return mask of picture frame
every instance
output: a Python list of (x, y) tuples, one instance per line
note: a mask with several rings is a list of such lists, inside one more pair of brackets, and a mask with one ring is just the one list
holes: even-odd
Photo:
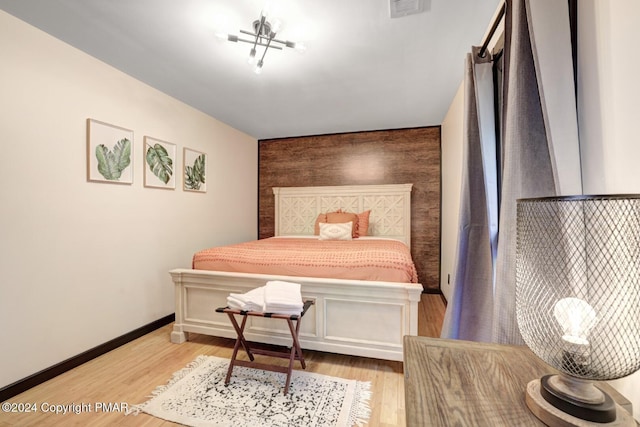
[(121, 184), (133, 184), (133, 148), (134, 134), (131, 130), (89, 118), (87, 122), (87, 180), (91, 182), (101, 182)]
[(199, 151), (194, 150), (184, 147), (183, 150), (183, 190), (202, 193), (206, 193), (206, 172), (207, 154)]
[(144, 172), (143, 183), (144, 187), (155, 188), (168, 189), (175, 190), (177, 163), (176, 153), (177, 155), (176, 145), (169, 142), (148, 136), (144, 136), (143, 152)]

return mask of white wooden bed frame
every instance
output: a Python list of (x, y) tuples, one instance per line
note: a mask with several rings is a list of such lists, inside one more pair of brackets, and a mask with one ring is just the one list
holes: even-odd
[[(171, 337), (173, 343), (183, 343), (190, 332), (235, 339), (236, 334), (226, 315), (214, 312), (217, 307), (225, 307), (228, 293), (243, 293), (263, 285), (269, 280), (293, 281), (302, 285), (302, 299), (312, 299), (315, 303), (307, 312), (301, 322), (300, 341), (302, 348), (350, 355), (402, 361), (402, 336), (418, 334), (418, 304), (423, 288), (421, 284), (281, 276), (186, 269), (170, 270), (175, 287), (175, 321)], [(275, 200), (275, 236), (312, 235), (316, 218), (319, 213), (340, 209), (357, 213), (371, 209), (369, 235), (403, 240), (410, 248), (410, 196), (412, 184), (380, 185), (274, 188)], [(290, 332), (279, 323), (260, 317), (249, 317), (244, 336), (250, 341), (291, 346)]]

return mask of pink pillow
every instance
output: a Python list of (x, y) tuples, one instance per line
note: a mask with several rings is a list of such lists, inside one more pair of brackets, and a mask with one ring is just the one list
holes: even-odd
[(368, 236), (369, 219), (371, 211), (369, 210), (368, 210), (357, 214), (358, 218), (358, 235), (361, 236)]
[(319, 223), (344, 223), (352, 221), (353, 225), (352, 237), (366, 236), (368, 235), (369, 221), (371, 210), (369, 210), (356, 214), (341, 211), (343, 210), (338, 208), (338, 211), (330, 213), (320, 213), (316, 219), (314, 227), (314, 235), (320, 235)]

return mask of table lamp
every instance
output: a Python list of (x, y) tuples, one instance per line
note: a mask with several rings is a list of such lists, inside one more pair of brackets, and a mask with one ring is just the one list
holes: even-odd
[(640, 195), (574, 196), (517, 200), (516, 309), (518, 327), (527, 346), (539, 357), (560, 372), (531, 381), (525, 393), (527, 407), (548, 426), (596, 425), (603, 426), (636, 425), (631, 415), (618, 405), (593, 382), (622, 378), (640, 369)]

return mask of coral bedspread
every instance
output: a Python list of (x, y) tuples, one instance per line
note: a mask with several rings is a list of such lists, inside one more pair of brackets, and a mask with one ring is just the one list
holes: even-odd
[(409, 248), (398, 240), (361, 238), (347, 241), (327, 240), (319, 240), (314, 238), (274, 237), (233, 245), (206, 249), (196, 253), (193, 258), (193, 269), (293, 276), (414, 283), (418, 283), (416, 269), (411, 257)]

